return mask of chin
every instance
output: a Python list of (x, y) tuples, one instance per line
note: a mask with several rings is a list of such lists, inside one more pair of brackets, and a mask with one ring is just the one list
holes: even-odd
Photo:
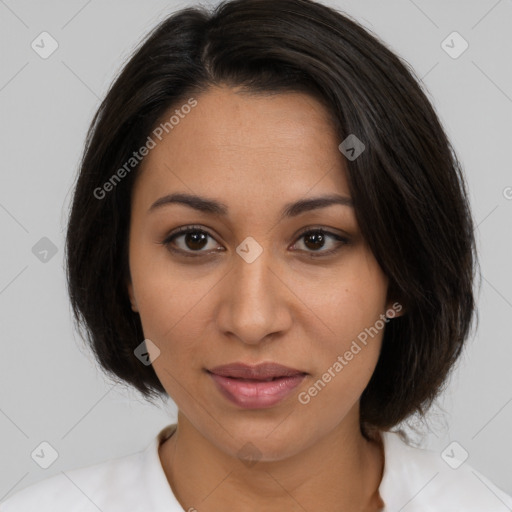
[[(293, 456), (305, 449), (314, 443), (314, 439), (308, 439), (303, 436), (304, 429), (298, 425), (295, 427), (288, 425), (286, 429), (280, 429), (284, 425), (278, 426), (280, 421), (273, 421), (262, 425), (258, 430), (252, 421), (252, 428), (248, 429), (241, 426), (238, 428), (230, 428), (229, 431), (233, 436), (219, 442), (225, 446), (219, 446), (223, 451), (233, 457), (243, 460), (247, 460), (249, 467), (251, 461), (266, 462), (273, 462), (283, 460)], [(296, 429), (296, 433), (291, 431)], [(222, 441), (227, 441), (227, 445)]]

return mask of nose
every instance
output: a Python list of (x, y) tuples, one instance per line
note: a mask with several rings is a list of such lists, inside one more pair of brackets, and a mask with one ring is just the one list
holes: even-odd
[(249, 345), (256, 345), (268, 339), (272, 335), (276, 336), (287, 331), (292, 324), (293, 294), (285, 283), (278, 266), (266, 249), (252, 263), (237, 254), (234, 255), (233, 267), (222, 283), (222, 287), (220, 291), (220, 302), (217, 319), (218, 326), (224, 336), (234, 337)]

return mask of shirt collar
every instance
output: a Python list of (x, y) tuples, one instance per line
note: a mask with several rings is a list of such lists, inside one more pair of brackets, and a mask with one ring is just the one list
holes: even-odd
[(182, 512), (183, 509), (177, 500), (168, 481), (162, 466), (159, 455), (159, 445), (171, 436), (177, 428), (177, 424), (171, 424), (162, 429), (158, 434), (142, 453), (142, 473), (141, 478), (143, 478), (145, 491), (149, 503), (147, 509), (156, 512)]

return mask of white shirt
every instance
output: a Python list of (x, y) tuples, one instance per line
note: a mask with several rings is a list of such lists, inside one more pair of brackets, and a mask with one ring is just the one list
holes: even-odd
[[(0, 512), (183, 512), (184, 510), (175, 497), (163, 470), (158, 453), (158, 446), (174, 432), (176, 423), (164, 428), (143, 451), (97, 464), (63, 472), (30, 485), (14, 494), (0, 505)], [(385, 461), (384, 471), (379, 490), (386, 512), (504, 512), (512, 510), (512, 497), (506, 494), (465, 462), (457, 469), (452, 469), (437, 452), (408, 446), (396, 433), (382, 432)]]

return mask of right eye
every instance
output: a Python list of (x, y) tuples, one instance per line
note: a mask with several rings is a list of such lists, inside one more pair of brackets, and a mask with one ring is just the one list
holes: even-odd
[[(211, 247), (210, 250), (202, 250), (208, 246), (208, 238), (215, 239), (206, 231), (197, 226), (183, 226), (170, 233), (161, 243), (173, 252), (179, 253), (185, 256), (191, 256), (193, 257), (205, 255), (201, 253), (209, 254), (213, 252), (220, 252), (214, 250), (215, 246)], [(176, 242), (180, 239), (180, 243)], [(177, 247), (173, 246), (174, 243)]]

